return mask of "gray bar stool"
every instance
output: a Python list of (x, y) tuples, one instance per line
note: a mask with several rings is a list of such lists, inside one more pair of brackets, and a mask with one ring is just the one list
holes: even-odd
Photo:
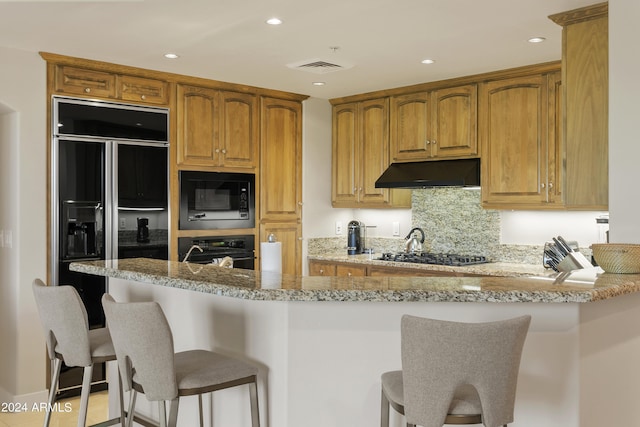
[[(116, 356), (109, 332), (107, 328), (89, 329), (87, 313), (78, 293), (73, 286), (47, 286), (39, 279), (35, 279), (32, 284), (33, 291), (41, 322), (44, 330), (49, 358), (52, 363), (51, 383), (48, 401), (48, 405), (44, 421), (44, 427), (48, 427), (51, 419), (51, 409), (54, 403), (61, 367), (63, 362), (70, 367), (84, 367), (78, 422), (78, 427), (85, 427), (93, 368), (93, 364), (116, 360)], [(107, 426), (120, 423), (123, 427), (125, 422), (121, 393), (120, 398), (121, 416), (92, 426)]]
[(524, 316), (501, 321), (481, 323), (468, 323), (444, 321), (405, 315), (401, 321), (401, 336), (402, 370), (382, 373), (381, 427), (389, 427), (389, 407), (404, 415), (408, 426), (439, 427), (450, 424), (483, 424), (487, 427), (505, 426), (513, 421), (517, 380), (523, 346), (532, 316)]
[[(176, 427), (180, 396), (199, 395), (200, 425), (203, 426), (202, 401), (202, 394), (237, 386), (248, 384), (250, 394), (252, 427), (260, 427), (257, 391), (257, 379), (258, 369), (240, 360), (205, 350), (192, 350), (174, 353), (173, 338), (170, 327), (161, 307), (155, 302), (116, 303), (109, 293), (102, 296), (102, 303), (113, 340), (124, 386), (127, 391), (132, 390), (128, 412), (128, 426), (133, 418), (137, 391), (143, 393), (149, 401), (158, 401), (161, 427)], [(167, 422), (165, 401), (170, 401), (169, 418)]]

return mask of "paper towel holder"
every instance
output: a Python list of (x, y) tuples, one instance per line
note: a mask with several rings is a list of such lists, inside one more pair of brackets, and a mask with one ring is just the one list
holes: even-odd
[(277, 240), (275, 235), (276, 234), (270, 233), (267, 238), (267, 242), (272, 243), (278, 242), (277, 241)]

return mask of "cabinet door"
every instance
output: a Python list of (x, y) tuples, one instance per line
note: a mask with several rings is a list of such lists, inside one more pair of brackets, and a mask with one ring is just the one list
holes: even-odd
[(332, 263), (328, 263), (316, 261), (309, 261), (309, 276), (336, 276), (336, 265)]
[(220, 108), (222, 117), (220, 121), (220, 157), (225, 167), (255, 168), (258, 150), (258, 118), (256, 97), (254, 95), (222, 91), (220, 95)]
[(301, 146), (302, 106), (300, 102), (264, 97), (261, 106), (260, 187), (260, 206), (261, 218), (270, 221), (299, 221), (301, 217), (302, 184)]
[(332, 140), (332, 201), (334, 207), (352, 207), (356, 205), (357, 199), (358, 188), (356, 163), (358, 162), (356, 150), (358, 142), (358, 102), (339, 105), (333, 107)]
[(391, 117), (390, 128), (391, 132), (390, 139), (390, 144), (392, 161), (412, 161), (423, 160), (431, 157), (430, 143), (428, 139), (429, 131), (428, 127), (429, 109), (429, 99), (427, 92), (391, 97), (390, 111)]
[(302, 265), (301, 261), (302, 245), (301, 225), (298, 223), (262, 223), (260, 233), (260, 242), (267, 241), (268, 236), (273, 233), (277, 241), (282, 243), (282, 274), (302, 275)]
[(206, 166), (219, 166), (219, 156), (216, 152), (218, 135), (218, 120), (216, 120), (218, 108), (217, 91), (211, 89), (182, 85), (178, 85), (177, 92), (177, 138), (178, 164), (183, 165)]
[(433, 157), (443, 158), (452, 157), (466, 157), (478, 155), (477, 120), (477, 84), (443, 89), (435, 91), (431, 96), (433, 100), (433, 113), (431, 142)]
[(149, 104), (162, 105), (167, 105), (169, 101), (169, 86), (168, 82), (154, 79), (145, 78), (134, 76), (124, 75), (120, 77), (120, 83), (121, 99), (126, 101), (141, 102)]
[(481, 121), (482, 169), (482, 203), (539, 205), (546, 200), (546, 192), (541, 186), (547, 177), (541, 175), (541, 166), (546, 170), (547, 106), (547, 95), (545, 79), (540, 75), (489, 82), (483, 85), (481, 96), (481, 105), (482, 117)]
[(565, 200), (567, 207), (596, 210), (608, 210), (609, 175), (608, 168), (608, 90), (609, 86), (608, 69), (608, 17), (604, 16), (599, 18), (567, 25), (564, 30), (564, 56), (563, 64), (565, 80), (566, 130), (565, 138), (566, 154)]
[(114, 98), (117, 96), (116, 89), (116, 75), (106, 72), (85, 69), (60, 65), (55, 67), (55, 91), (70, 94), (89, 96), (103, 98)]
[(363, 205), (381, 205), (389, 202), (389, 189), (375, 188), (375, 182), (389, 165), (389, 128), (388, 123), (389, 111), (387, 98), (364, 101), (360, 104), (359, 142), (355, 157), (359, 160), (358, 177), (359, 175), (358, 198)]

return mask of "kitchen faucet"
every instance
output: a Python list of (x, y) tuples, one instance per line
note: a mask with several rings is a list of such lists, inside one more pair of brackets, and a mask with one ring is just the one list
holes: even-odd
[(203, 250), (200, 246), (196, 245), (192, 245), (188, 252), (183, 260), (184, 263), (187, 263), (189, 258), (191, 254), (194, 249), (198, 249), (202, 254)]

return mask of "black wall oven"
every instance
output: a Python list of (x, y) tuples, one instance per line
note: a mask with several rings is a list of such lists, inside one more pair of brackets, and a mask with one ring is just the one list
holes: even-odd
[(192, 237), (183, 237), (178, 239), (178, 253), (180, 261), (183, 261), (188, 254), (188, 262), (200, 264), (217, 264), (226, 256), (233, 258), (233, 268), (254, 269), (255, 257), (255, 239), (253, 235), (236, 235), (232, 236)]
[(179, 228), (183, 230), (230, 229), (255, 228), (255, 175), (243, 173), (200, 172), (192, 171), (180, 171), (180, 207)]

